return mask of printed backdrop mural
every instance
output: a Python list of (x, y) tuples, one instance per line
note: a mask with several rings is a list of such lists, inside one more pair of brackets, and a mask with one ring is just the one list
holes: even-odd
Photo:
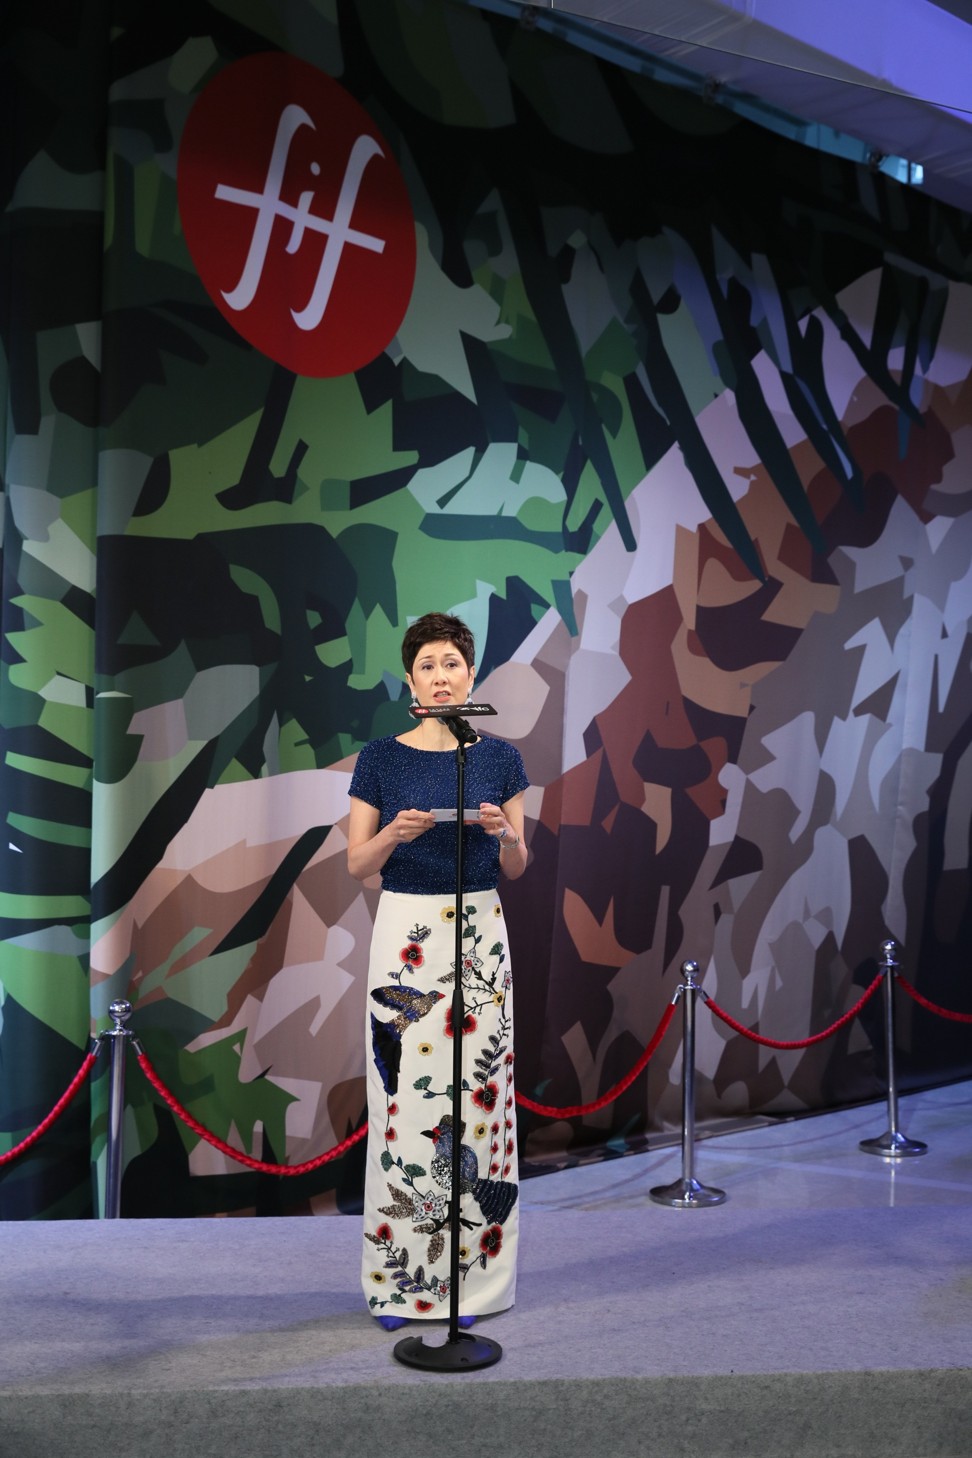
[[(360, 745), (409, 726), (398, 644), (409, 621), (433, 607), (462, 614), (478, 637), (480, 693), (526, 761), (530, 868), (504, 895), (516, 968), (518, 1088), (554, 1107), (594, 1099), (632, 1067), (693, 958), (722, 1009), (771, 1038), (797, 1041), (840, 1017), (873, 978), (882, 939), (898, 938), (908, 979), (937, 1004), (969, 1013), (972, 673), (972, 226), (969, 219), (865, 169), (801, 149), (720, 109), (458, 0), (187, 1), (164, 12), (85, 0), (7, 23), (2, 255), (3, 428), (0, 1129), (10, 1149), (48, 1113), (119, 997), (158, 1073), (207, 1129), (255, 1157), (297, 1163), (326, 1151), (364, 1118), (364, 981), (378, 883), (354, 883), (345, 870), (347, 787)], [(176, 1120), (130, 1061), (124, 1127), (124, 1215), (352, 1212), (360, 1203), (361, 1149), (287, 1182), (242, 1168)], [(760, 1048), (699, 1008), (698, 1118), (710, 1124), (799, 1113), (881, 1095), (885, 1066), (878, 1002), (830, 1039), (798, 1051)], [(86, 1216), (102, 1209), (108, 1082), (104, 1057), (90, 1083), (35, 1148), (0, 1172), (1, 1217)], [(645, 1074), (602, 1112), (574, 1120), (520, 1114), (526, 1172), (671, 1137), (680, 1117), (681, 1042), (673, 1025)], [(899, 1075), (907, 1086), (972, 1072), (968, 1030), (908, 1003), (899, 1010)]]

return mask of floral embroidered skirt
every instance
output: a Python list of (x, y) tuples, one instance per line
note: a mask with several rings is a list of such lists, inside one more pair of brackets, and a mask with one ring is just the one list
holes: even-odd
[[(455, 1031), (452, 1025), (457, 909), (451, 897), (384, 892), (380, 898), (371, 948), (366, 1019), (369, 1135), (366, 1166), (362, 1284), (372, 1314), (434, 1319), (449, 1316), (453, 1140), (452, 1083)], [(518, 1186), (513, 1068), (513, 1010), (506, 928), (497, 892), (468, 892), (462, 906), (463, 1066), (460, 1139), (460, 1315), (476, 1316), (507, 1309), (514, 1302), (518, 1224)]]

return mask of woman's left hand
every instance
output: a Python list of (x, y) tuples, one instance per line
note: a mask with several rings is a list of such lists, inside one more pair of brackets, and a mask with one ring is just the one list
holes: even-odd
[(489, 802), (481, 802), (479, 809), (479, 823), (486, 832), (498, 841), (500, 870), (507, 879), (515, 880), (525, 871), (527, 863), (527, 851), (523, 841), (523, 791), (500, 806)]
[(512, 837), (515, 833), (508, 820), (499, 806), (486, 802), (481, 802), (479, 809), (479, 822), (486, 833), (502, 840), (508, 836)]

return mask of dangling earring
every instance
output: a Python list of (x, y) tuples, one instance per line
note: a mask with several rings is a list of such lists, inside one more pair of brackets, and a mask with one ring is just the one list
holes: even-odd
[(419, 700), (417, 695), (413, 690), (411, 697), (410, 704), (410, 708), (416, 708), (419, 704)]

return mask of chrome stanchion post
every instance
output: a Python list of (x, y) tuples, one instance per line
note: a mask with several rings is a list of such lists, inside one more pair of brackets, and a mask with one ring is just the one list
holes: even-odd
[(110, 1003), (109, 1014), (115, 1025), (100, 1036), (111, 1040), (106, 1187), (104, 1218), (120, 1219), (121, 1181), (123, 1150), (123, 1127), (125, 1084), (125, 1063), (127, 1043), (134, 1036), (124, 1025), (131, 1016), (132, 1006), (128, 1000), (120, 999)]
[(670, 1185), (653, 1188), (648, 1192), (652, 1201), (673, 1207), (690, 1208), (716, 1205), (725, 1201), (726, 1195), (724, 1191), (701, 1184), (694, 1175), (695, 1129), (695, 1018), (696, 1002), (700, 987), (698, 980), (699, 967), (695, 961), (687, 960), (680, 967), (685, 982), (677, 989), (677, 996), (683, 997), (682, 1140), (682, 1177)]
[(895, 1066), (894, 970), (899, 964), (897, 959), (898, 945), (890, 938), (881, 943), (882, 961), (885, 971), (883, 994), (884, 998), (887, 1077), (888, 1128), (881, 1136), (861, 1141), (859, 1147), (862, 1151), (889, 1158), (915, 1157), (927, 1153), (927, 1144), (907, 1138), (898, 1129), (898, 1101)]

